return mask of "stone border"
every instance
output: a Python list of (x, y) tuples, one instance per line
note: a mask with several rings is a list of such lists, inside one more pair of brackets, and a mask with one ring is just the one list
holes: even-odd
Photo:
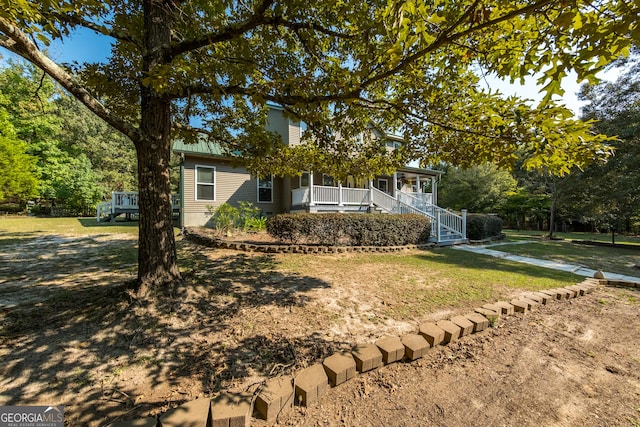
[(241, 242), (233, 242), (222, 239), (208, 237), (188, 229), (184, 229), (183, 234), (186, 239), (194, 243), (211, 248), (227, 249), (250, 252), (273, 253), (320, 254), (355, 253), (384, 253), (399, 252), (404, 250), (417, 249), (427, 249), (435, 247), (436, 243), (431, 243), (415, 245), (393, 246), (332, 246), (318, 245), (296, 244), (253, 243)]
[(247, 393), (222, 393), (212, 398), (202, 398), (189, 401), (166, 412), (158, 418), (146, 418), (109, 424), (112, 427), (132, 427), (136, 426), (155, 427), (191, 426), (206, 427), (250, 427), (252, 415), (273, 424), (277, 422), (278, 415), (292, 409), (293, 405), (308, 406), (316, 402), (332, 388), (368, 372), (396, 362), (410, 362), (425, 356), (432, 347), (446, 345), (466, 335), (479, 333), (493, 325), (498, 318), (519, 313), (525, 314), (539, 305), (547, 305), (557, 301), (574, 298), (592, 293), (598, 285), (640, 289), (640, 283), (588, 278), (577, 284), (561, 288), (547, 289), (537, 292), (524, 292), (509, 303), (502, 301), (476, 308), (473, 313), (454, 316), (449, 319), (423, 323), (418, 326), (418, 330), (400, 337), (394, 336), (385, 336), (373, 343), (360, 343), (349, 352), (336, 352), (322, 362), (298, 371), (294, 378), (282, 376), (266, 380), (254, 395)]

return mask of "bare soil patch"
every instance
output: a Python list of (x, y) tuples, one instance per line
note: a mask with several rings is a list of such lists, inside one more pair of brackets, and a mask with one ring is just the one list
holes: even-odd
[[(335, 262), (337, 254), (295, 258), (305, 267), (292, 272), (280, 269), (278, 256), (202, 248), (180, 240), (179, 245), (185, 263), (185, 285), (157, 296), (152, 302), (129, 299), (122, 283), (133, 277), (135, 242), (130, 236), (97, 236), (36, 238), (0, 245), (0, 328), (0, 405), (65, 404), (68, 425), (103, 425), (116, 420), (158, 415), (181, 402), (223, 391), (255, 391), (264, 379), (278, 375), (290, 375), (334, 352), (388, 334), (399, 335), (415, 329), (418, 322), (465, 312), (472, 306), (444, 307), (430, 313), (402, 314), (389, 308), (403, 303), (371, 279), (385, 274), (385, 266), (354, 265), (352, 274), (330, 275), (321, 268)], [(640, 336), (638, 291), (619, 289), (603, 289), (581, 299), (558, 303), (529, 315), (501, 320), (493, 330), (435, 350), (419, 362), (396, 364), (362, 376), (329, 392), (318, 405), (286, 414), (278, 422), (286, 425), (632, 425), (640, 419)], [(410, 293), (412, 276), (402, 286)], [(447, 284), (436, 280), (436, 288)]]

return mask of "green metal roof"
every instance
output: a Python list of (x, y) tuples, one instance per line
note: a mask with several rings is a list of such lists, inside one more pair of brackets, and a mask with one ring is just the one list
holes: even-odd
[(440, 176), (445, 174), (445, 172), (431, 169), (418, 168), (418, 167), (405, 166), (398, 169), (398, 172), (402, 172), (413, 173), (431, 175), (436, 176)]
[(186, 143), (182, 140), (176, 140), (173, 144), (173, 151), (177, 153), (182, 153), (196, 155), (216, 157), (229, 157), (224, 154), (220, 145), (206, 140), (201, 140), (195, 143)]
[[(230, 159), (228, 155), (223, 153), (221, 146), (219, 144), (204, 140), (201, 140), (196, 143), (186, 143), (180, 139), (173, 142), (173, 150), (174, 152), (206, 157), (212, 157)], [(408, 166), (405, 166), (398, 169), (398, 172), (412, 173), (436, 176), (444, 175), (444, 172), (430, 169), (426, 169)]]

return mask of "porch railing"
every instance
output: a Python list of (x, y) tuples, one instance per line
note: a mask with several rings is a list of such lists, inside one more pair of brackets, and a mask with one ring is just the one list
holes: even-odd
[(369, 189), (361, 189), (341, 187), (321, 186), (313, 186), (312, 198), (308, 197), (312, 194), (308, 186), (292, 190), (292, 204), (295, 206), (306, 206), (310, 204), (321, 205), (336, 205), (340, 206), (347, 205), (367, 205), (370, 203), (369, 198)]
[(438, 243), (448, 240), (462, 240), (466, 239), (466, 212), (464, 209), (460, 215), (432, 204), (425, 205), (420, 208), (415, 206), (423, 204), (423, 200), (415, 198), (410, 194), (402, 193), (402, 197), (396, 199), (385, 193), (373, 188), (372, 190), (373, 203), (388, 212), (393, 213), (409, 213), (427, 216), (431, 219), (431, 233)]
[(414, 194), (402, 193), (396, 198), (373, 187), (366, 189), (359, 189), (339, 187), (319, 186), (313, 186), (312, 191), (307, 187), (292, 190), (292, 201), (294, 206), (325, 205), (343, 206), (350, 205), (357, 205), (364, 206), (373, 205), (388, 213), (413, 214), (424, 215), (431, 219), (432, 235), (438, 243), (455, 240), (466, 240), (466, 210), (459, 215), (430, 203), (431, 193), (420, 193)]
[[(112, 197), (110, 201), (102, 202), (97, 205), (97, 220), (100, 221), (109, 218), (113, 218), (116, 214), (129, 212), (130, 213), (134, 213), (139, 211), (139, 197), (138, 192), (112, 192)], [(172, 194), (172, 207), (175, 211), (180, 208), (180, 194)]]
[(433, 205), (433, 197), (431, 193), (406, 193), (398, 192), (398, 200), (408, 205), (413, 206), (421, 210), (426, 210), (428, 207)]

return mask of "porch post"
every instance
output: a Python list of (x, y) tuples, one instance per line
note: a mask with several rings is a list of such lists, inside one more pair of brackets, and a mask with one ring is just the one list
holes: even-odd
[(440, 209), (437, 210), (436, 221), (436, 242), (439, 243), (441, 242), (441, 225), (440, 227), (441, 221), (441, 213)]
[(397, 199), (397, 182), (398, 178), (397, 171), (394, 171), (393, 178), (392, 189), (393, 187), (392, 194), (393, 198), (396, 199)]
[(115, 215), (116, 199), (117, 199), (116, 194), (115, 192), (112, 192), (112, 197), (111, 212), (112, 216)]
[(313, 206), (315, 205), (314, 198), (313, 184), (314, 180), (313, 172), (309, 172), (309, 206)]
[(373, 183), (373, 179), (370, 179), (369, 182), (369, 205), (372, 206), (373, 206), (373, 190), (374, 186)]
[(340, 180), (338, 183), (339, 198), (338, 199), (338, 206), (343, 206), (343, 192), (342, 183)]
[(420, 177), (417, 173), (416, 178), (416, 193), (422, 193), (420, 183)]
[(436, 178), (435, 176), (431, 178), (432, 182), (432, 204), (437, 206), (438, 205), (437, 200), (437, 176)]
[(466, 209), (462, 209), (461, 213), (462, 215), (462, 238), (466, 240), (467, 238), (467, 232), (466, 228), (467, 224), (467, 211)]

